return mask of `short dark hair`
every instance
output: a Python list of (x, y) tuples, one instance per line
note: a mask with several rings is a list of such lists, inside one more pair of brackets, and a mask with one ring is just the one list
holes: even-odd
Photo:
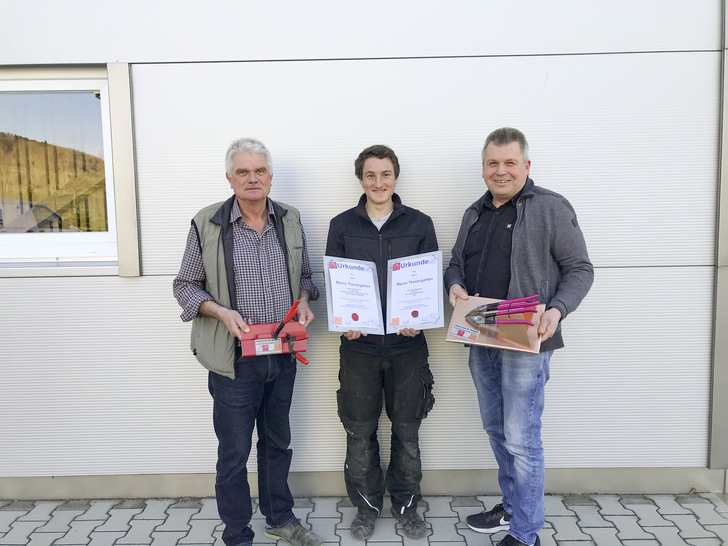
[(509, 127), (502, 127), (491, 132), (487, 137), (482, 150), (482, 162), (485, 163), (486, 149), (489, 144), (492, 143), (497, 146), (505, 146), (513, 142), (518, 142), (521, 149), (524, 161), (529, 161), (528, 153), (529, 147), (525, 136), (520, 130)]
[(366, 160), (372, 157), (380, 159), (390, 159), (393, 164), (395, 180), (399, 177), (400, 168), (397, 156), (393, 150), (387, 146), (383, 145), (373, 145), (363, 150), (356, 159), (354, 163), (356, 176), (359, 180), (363, 180), (363, 167)]

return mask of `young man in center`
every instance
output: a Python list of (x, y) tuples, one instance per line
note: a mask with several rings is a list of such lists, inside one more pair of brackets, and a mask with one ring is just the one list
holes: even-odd
[[(370, 538), (374, 532), (376, 518), (381, 514), (386, 485), (392, 500), (392, 515), (398, 520), (406, 537), (420, 539), (428, 534), (427, 526), (417, 512), (417, 504), (421, 500), (420, 483), (422, 477), (418, 433), (421, 423), (434, 403), (432, 392), (433, 378), (428, 365), (428, 351), (424, 333), (407, 327), (396, 334), (368, 335), (356, 330), (349, 330), (341, 336), (338, 405), (339, 415), (347, 434), (347, 449), (344, 473), (348, 495), (358, 510), (351, 525), (351, 536), (363, 540)], [(433, 223), (429, 216), (402, 204), (400, 197), (394, 192), (400, 170), (398, 158), (392, 149), (383, 145), (374, 145), (363, 150), (355, 161), (355, 173), (364, 191), (357, 205), (333, 218), (330, 223), (326, 251), (327, 256), (370, 261), (376, 263), (383, 316), (386, 316), (387, 260), (439, 250)], [(391, 455), (385, 479), (380, 463), (377, 429), (383, 401), (392, 426)]]

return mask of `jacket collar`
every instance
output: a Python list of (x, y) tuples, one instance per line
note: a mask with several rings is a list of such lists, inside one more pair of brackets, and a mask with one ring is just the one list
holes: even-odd
[[(406, 212), (400, 197), (396, 193), (392, 193), (392, 200), (394, 204), (394, 208), (390, 216), (390, 220), (395, 217), (401, 214)], [(365, 206), (367, 199), (366, 194), (362, 194), (356, 207), (356, 213), (364, 218), (369, 219), (369, 217), (366, 211)]]
[[(232, 209), (236, 199), (236, 195), (232, 195), (229, 199), (224, 202), (211, 218), (211, 222), (225, 227), (229, 222)], [(270, 211), (272, 207), (274, 217), (276, 221), (278, 220), (287, 214), (288, 210), (276, 202), (268, 198), (267, 199), (267, 204)]]

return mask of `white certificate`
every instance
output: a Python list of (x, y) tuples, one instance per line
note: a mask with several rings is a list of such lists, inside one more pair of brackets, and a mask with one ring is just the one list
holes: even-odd
[(388, 261), (387, 298), (387, 333), (395, 333), (404, 328), (424, 329), (441, 327), (444, 325), (442, 251), (436, 251), (431, 253), (415, 255)]
[(323, 260), (327, 299), (328, 321), (329, 330), (345, 332), (349, 330), (357, 330), (363, 333), (384, 335), (384, 331), (382, 311), (376, 267), (373, 262), (324, 256)]

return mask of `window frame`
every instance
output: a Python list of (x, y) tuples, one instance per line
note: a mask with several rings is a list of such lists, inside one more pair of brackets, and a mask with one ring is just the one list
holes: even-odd
[[(0, 277), (77, 276), (109, 276), (138, 277), (141, 273), (137, 211), (137, 198), (135, 176), (130, 72), (128, 63), (110, 63), (104, 66), (48, 67), (16, 67), (0, 68), (0, 88), (4, 91), (94, 91), (99, 93), (101, 105), (102, 132), (105, 168), (108, 232), (61, 233), (3, 234), (0, 238)], [(20, 236), (31, 242), (34, 237), (44, 236), (39, 241), (50, 235), (71, 235), (76, 237), (62, 237), (87, 249), (103, 245), (102, 250), (113, 248), (115, 252), (102, 256), (98, 251), (79, 256), (41, 256), (40, 252), (32, 256), (9, 256), (3, 243)]]

